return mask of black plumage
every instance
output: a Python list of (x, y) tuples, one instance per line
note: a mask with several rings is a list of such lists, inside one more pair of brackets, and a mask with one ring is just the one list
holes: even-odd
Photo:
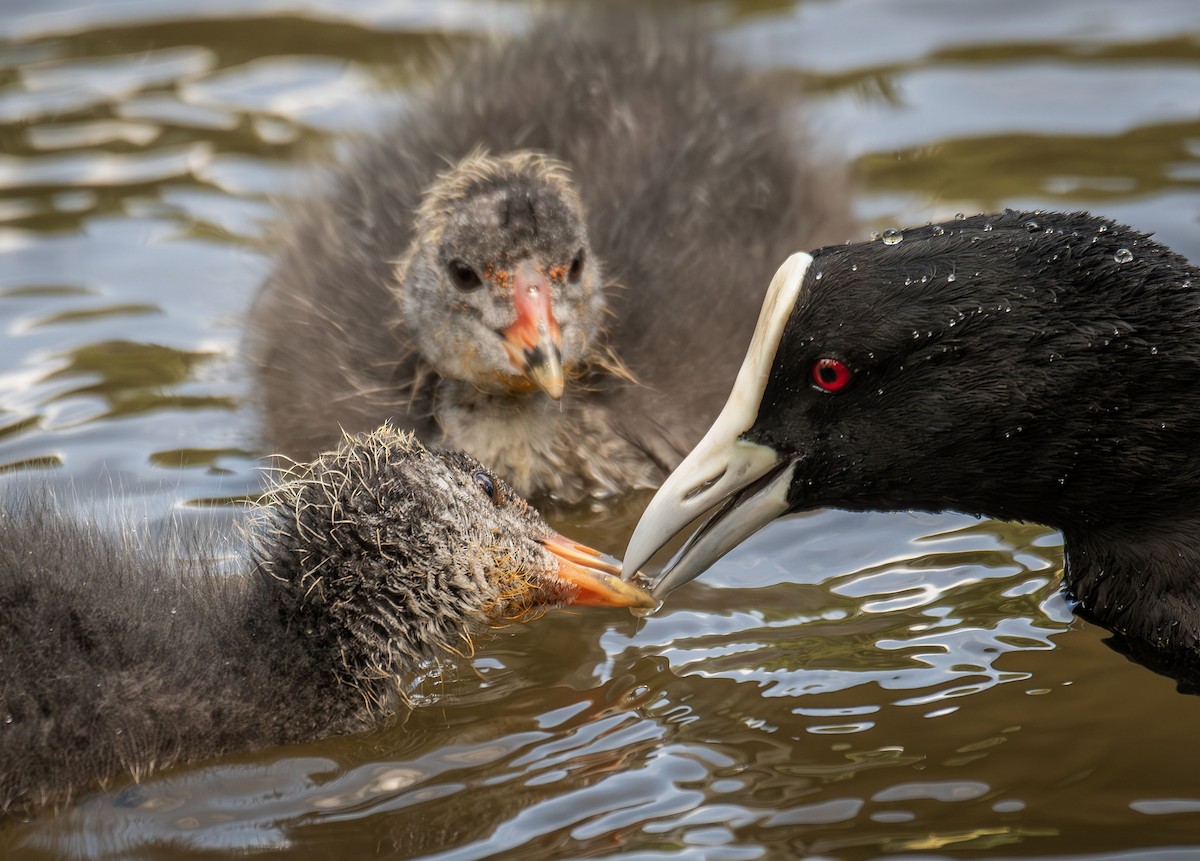
[[(778, 465), (762, 467), (760, 485), (787, 477), (786, 510), (832, 507), (860, 510), (948, 510), (1045, 524), (1061, 531), (1065, 542), (1065, 586), (1086, 614), (1128, 640), (1185, 662), (1200, 664), (1200, 413), (1200, 270), (1141, 231), (1086, 213), (1006, 212), (898, 231), (872, 242), (823, 248), (812, 255), (759, 398), (737, 439), (775, 453)], [(731, 489), (734, 503), (711, 524), (732, 523), (755, 487)], [(822, 380), (822, 361), (830, 359), (850, 375), (844, 386)], [(635, 566), (652, 547), (647, 544), (626, 557)], [(693, 573), (706, 561), (696, 557), (688, 562)]]
[[(1200, 532), (1194, 499), (1200, 480), (1200, 413), (1189, 396), (1200, 384), (1200, 273), (1188, 261), (1136, 230), (1092, 215), (1010, 211), (906, 231), (896, 247), (879, 242), (825, 249), (815, 254), (802, 304), (793, 315), (764, 397), (762, 439), (788, 438), (790, 450), (804, 453), (804, 480), (794, 480), (789, 500), (797, 507), (948, 509), (1044, 524), (1063, 531), (1067, 555), (1066, 586), (1084, 609), (1111, 629), (1164, 646), (1200, 650)], [(854, 386), (832, 396), (813, 388), (806, 363), (824, 352), (842, 356), (855, 372)]]
[(46, 502), (14, 507), (0, 521), (0, 813), (56, 804), (97, 782), (121, 782), (175, 764), (230, 752), (364, 730), (395, 711), (409, 676), (424, 661), (445, 653), (469, 653), (473, 636), (499, 625), (566, 603), (638, 604), (639, 595), (612, 586), (611, 568), (561, 537), (500, 479), (465, 454), (426, 450), (410, 435), (385, 429), (355, 438), (276, 479), (249, 524), (249, 550), (239, 573), (229, 574), (183, 547), (179, 535), (110, 535), (60, 518)]

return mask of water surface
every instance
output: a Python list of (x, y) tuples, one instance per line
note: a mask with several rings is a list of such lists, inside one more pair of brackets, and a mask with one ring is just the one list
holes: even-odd
[[(1058, 589), (1062, 558), (1058, 536), (1040, 527), (938, 515), (812, 513), (773, 524), (644, 622), (613, 611), (559, 612), (488, 641), (472, 659), (445, 663), (412, 683), (413, 709), (379, 732), (202, 763), (82, 800), (63, 815), (0, 827), (0, 855), (13, 858), (176, 859), (276, 855), (289, 858), (865, 858), (898, 853), (916, 857), (1200, 858), (1200, 786), (1194, 740), (1200, 701), (1106, 647), (1104, 631), (1075, 619)], [(6, 490), (48, 481), (87, 516), (131, 528), (165, 519), (227, 526), (238, 514), (231, 501), (258, 488), (260, 457), (248, 379), (238, 360), (241, 319), (269, 264), (270, 218), (304, 189), (305, 162), (344, 144), (430, 69), (431, 57), (447, 43), (521, 29), (531, 12), (525, 3), (297, 0), (120, 1), (33, 0), (0, 6), (0, 481)], [(1154, 232), (1181, 253), (1200, 261), (1200, 9), (1193, 0), (1091, 0), (746, 2), (698, 4), (719, 21), (723, 46), (774, 84), (790, 88), (822, 147), (851, 161), (865, 231), (1006, 206), (1096, 210)], [(557, 512), (561, 527), (614, 553), (622, 549), (644, 497), (590, 512)]]

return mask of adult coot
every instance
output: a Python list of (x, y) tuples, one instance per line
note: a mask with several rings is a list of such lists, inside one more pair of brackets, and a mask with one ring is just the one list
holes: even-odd
[(721, 554), (780, 513), (815, 508), (948, 510), (1042, 523), (1062, 531), (1066, 554), (1065, 585), (1084, 613), (1123, 637), (1136, 652), (1146, 646), (1180, 664), (1200, 658), (1200, 394), (1200, 270), (1145, 234), (1088, 213), (1006, 212), (888, 233), (874, 242), (828, 248), (791, 257), (773, 281), (751, 347), (725, 408), (706, 436), (661, 488), (639, 522), (624, 561), (632, 572), (696, 515), (722, 504), (655, 587), (660, 596), (700, 573)]
[(617, 569), (554, 532), (505, 482), (465, 454), (426, 450), (409, 434), (385, 429), (354, 438), (276, 480), (252, 521), (250, 561), (241, 575), (225, 575), (200, 562), (188, 562), (68, 523), (36, 505), (0, 519), (0, 811), (29, 809), (63, 801), (76, 790), (217, 754), (362, 730), (378, 723), (396, 708), (405, 680), (420, 662), (440, 654), (469, 650), (474, 634), (564, 604), (648, 605), (649, 596), (614, 577)]
[(792, 249), (846, 238), (849, 206), (837, 172), (816, 162), (783, 102), (722, 58), (701, 29), (676, 18), (650, 18), (622, 5), (620, 11), (551, 16), (520, 38), (451, 53), (433, 83), (412, 98), (402, 116), (362, 143), (329, 175), (326, 189), (295, 206), (282, 233), (275, 268), (260, 291), (249, 321), (249, 349), (258, 371), (266, 439), (272, 448), (302, 458), (349, 430), (369, 429), (387, 418), (449, 447), (465, 449), (500, 471), (522, 495), (548, 494), (567, 502), (658, 485), (720, 409), (744, 351), (769, 274)]

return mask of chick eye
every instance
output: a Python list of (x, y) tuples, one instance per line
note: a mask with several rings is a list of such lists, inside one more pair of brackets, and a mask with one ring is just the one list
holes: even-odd
[(567, 274), (568, 280), (573, 283), (577, 282), (581, 276), (585, 262), (585, 253), (583, 249), (580, 249), (573, 258)]
[(498, 489), (495, 480), (486, 472), (481, 471), (475, 473), (473, 477), (476, 484), (491, 501), (496, 504), (500, 502)]
[(839, 360), (827, 357), (817, 359), (812, 366), (812, 378), (815, 385), (822, 390), (831, 393), (841, 391), (851, 382), (853, 375), (849, 367)]
[(472, 267), (460, 259), (456, 259), (450, 261), (447, 267), (448, 274), (457, 289), (465, 292), (475, 290), (481, 286), (482, 282), (479, 276)]

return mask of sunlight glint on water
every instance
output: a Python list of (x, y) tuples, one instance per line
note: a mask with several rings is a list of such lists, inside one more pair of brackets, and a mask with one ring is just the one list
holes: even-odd
[[(1106, 647), (1104, 633), (1074, 618), (1057, 588), (1062, 560), (1057, 535), (1035, 526), (980, 522), (957, 515), (871, 515), (819, 512), (775, 523), (646, 619), (596, 611), (560, 612), (486, 642), (471, 661), (448, 658), (412, 681), (413, 708), (380, 732), (203, 763), (82, 799), (61, 815), (0, 827), (0, 856), (18, 858), (175, 859), (275, 852), (296, 859), (378, 857), (866, 858), (899, 851), (926, 857), (1176, 857), (1200, 854), (1193, 740), (1200, 701)], [(520, 3), (298, 0), (294, 3), (156, 0), (109, 4), (46, 0), (0, 10), (0, 479), (8, 490), (44, 482), (87, 515), (135, 529), (167, 519), (228, 526), (260, 480), (251, 385), (238, 359), (241, 319), (268, 265), (273, 206), (303, 205), (307, 158), (338, 150), (396, 101), (448, 43), (523, 26), (529, 8)], [(1200, 259), (1200, 27), (1192, 0), (963, 3), (836, 0), (829, 2), (708, 4), (729, 52), (799, 97), (806, 85), (818, 144), (855, 160), (863, 234), (996, 207), (1095, 209), (1148, 230), (1193, 260)], [(628, 504), (555, 514), (556, 525), (612, 553), (622, 550), (639, 508)]]

